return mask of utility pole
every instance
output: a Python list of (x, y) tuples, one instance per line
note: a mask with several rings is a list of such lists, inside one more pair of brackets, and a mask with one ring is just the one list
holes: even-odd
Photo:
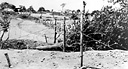
[(83, 2), (83, 11), (81, 17), (82, 15), (81, 20), (81, 26), (80, 39), (80, 46), (81, 58), (81, 68), (83, 65), (83, 25), (85, 17), (84, 13), (85, 15), (85, 6), (86, 4), (84, 0)]
[(64, 36), (63, 47), (63, 52), (65, 52), (66, 42), (66, 28), (65, 30), (66, 22), (65, 24), (66, 20), (66, 17), (64, 17)]

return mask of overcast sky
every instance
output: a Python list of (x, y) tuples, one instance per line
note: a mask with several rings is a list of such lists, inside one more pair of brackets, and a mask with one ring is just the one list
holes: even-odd
[[(83, 0), (0, 0), (0, 4), (2, 2), (6, 2), (16, 5), (18, 8), (19, 5), (23, 5), (26, 6), (27, 9), (29, 6), (33, 6), (35, 10), (39, 10), (37, 9), (42, 6), (43, 7), (46, 9), (50, 10), (53, 9), (57, 11), (61, 10), (61, 6), (59, 6), (63, 3), (66, 3), (66, 7), (65, 5), (64, 9), (69, 9), (73, 10), (82, 9), (82, 6)], [(102, 0), (84, 0), (87, 4), (86, 8), (86, 12), (88, 9), (90, 11), (97, 10), (101, 9), (103, 5), (107, 5), (108, 3), (106, 1)]]

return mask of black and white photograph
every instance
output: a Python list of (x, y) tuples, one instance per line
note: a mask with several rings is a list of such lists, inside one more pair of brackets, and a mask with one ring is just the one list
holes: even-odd
[(0, 69), (128, 69), (128, 0), (0, 0)]

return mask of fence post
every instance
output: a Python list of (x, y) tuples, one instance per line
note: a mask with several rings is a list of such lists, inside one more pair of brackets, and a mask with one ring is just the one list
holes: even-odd
[(48, 42), (47, 43), (47, 38), (46, 34), (44, 34), (46, 42), (47, 44)]
[(56, 20), (58, 19), (54, 18), (55, 20), (55, 25), (54, 26), (55, 30), (54, 39), (54, 43), (56, 43), (56, 39), (57, 31), (57, 27)]
[(11, 67), (11, 63), (9, 58), (8, 53), (6, 53), (4, 54), (6, 58), (8, 63), (8, 67), (10, 68)]
[(63, 47), (63, 52), (65, 52), (66, 42), (66, 28), (65, 30), (66, 22), (65, 24), (66, 20), (66, 17), (64, 17), (64, 36)]
[(84, 0), (83, 3), (83, 10), (81, 20), (81, 26), (80, 39), (80, 46), (81, 58), (81, 68), (83, 65), (83, 28), (84, 18), (85, 14), (84, 16), (85, 12), (85, 6), (86, 4)]

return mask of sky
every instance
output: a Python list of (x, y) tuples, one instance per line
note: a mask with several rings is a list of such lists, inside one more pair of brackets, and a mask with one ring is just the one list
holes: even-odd
[(20, 4), (21, 5), (27, 6), (25, 7), (28, 8), (29, 6), (33, 6), (34, 9), (37, 10), (40, 8), (38, 7), (43, 7), (48, 10), (52, 10), (52, 9), (56, 11), (61, 11), (62, 9), (62, 7), (60, 6), (62, 3), (66, 3), (65, 7), (63, 8), (66, 9), (77, 10), (78, 9), (82, 10), (82, 7), (83, 1), (85, 1), (87, 4), (85, 8), (87, 9), (85, 10), (90, 12), (94, 10), (100, 10), (103, 6), (108, 5), (107, 1), (105, 0), (4, 0), (0, 0), (0, 3), (5, 2), (6, 2), (16, 5), (18, 8)]

